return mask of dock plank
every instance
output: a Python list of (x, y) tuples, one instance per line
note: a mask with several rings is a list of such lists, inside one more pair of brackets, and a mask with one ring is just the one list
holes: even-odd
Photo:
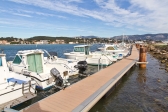
[(139, 55), (137, 49), (134, 47), (133, 47), (131, 55), (119, 61), (104, 69), (103, 69), (96, 73), (72, 85), (68, 87), (64, 90), (62, 90), (38, 102), (22, 110), (24, 112), (35, 112), (39, 111), (44, 112), (69, 112), (73, 111), (76, 112), (81, 111), (85, 111), (90, 109), (92, 105), (94, 105), (96, 101), (97, 101), (113, 86), (114, 86), (117, 81), (134, 65), (136, 60), (137, 60)]

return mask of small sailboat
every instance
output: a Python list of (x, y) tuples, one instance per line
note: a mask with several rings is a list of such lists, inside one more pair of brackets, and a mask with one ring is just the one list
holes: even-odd
[(35, 97), (36, 96), (35, 91), (35, 82), (30, 78), (17, 73), (15, 73), (11, 71), (9, 71), (9, 68), (7, 66), (6, 59), (6, 55), (2, 53), (0, 53), (0, 71), (1, 75), (0, 82), (0, 111), (1, 111), (5, 108), (9, 108), (15, 106), (24, 102)]

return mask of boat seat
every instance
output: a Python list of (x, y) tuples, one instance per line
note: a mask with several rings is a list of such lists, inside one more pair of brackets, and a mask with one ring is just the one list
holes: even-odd
[(6, 80), (9, 82), (7, 83), (12, 82), (19, 84), (27, 83), (27, 81), (22, 80), (13, 78), (9, 78)]

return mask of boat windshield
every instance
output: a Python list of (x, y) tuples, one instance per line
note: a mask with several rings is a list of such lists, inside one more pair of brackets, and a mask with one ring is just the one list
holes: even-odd
[(74, 52), (84, 52), (84, 47), (75, 47), (74, 50)]
[(0, 66), (2, 66), (2, 57), (0, 57)]
[(114, 48), (115, 50), (119, 50), (118, 49), (115, 45)]
[(110, 46), (105, 49), (107, 50), (115, 50), (114, 47)]
[(22, 62), (21, 58), (23, 57), (21, 56), (16, 55), (16, 56), (13, 61), (13, 63), (18, 64), (20, 64)]
[(87, 46), (85, 48), (85, 55), (89, 55), (90, 48), (91, 47)]

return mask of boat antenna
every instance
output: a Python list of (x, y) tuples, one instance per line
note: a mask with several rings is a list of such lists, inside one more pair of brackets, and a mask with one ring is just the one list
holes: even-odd
[(124, 43), (124, 32), (123, 35), (122, 43)]

